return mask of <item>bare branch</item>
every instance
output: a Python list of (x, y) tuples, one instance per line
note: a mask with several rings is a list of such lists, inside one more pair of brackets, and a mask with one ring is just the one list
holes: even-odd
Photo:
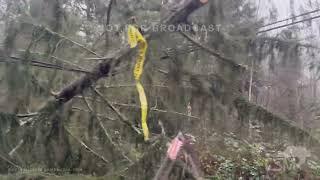
[(244, 65), (238, 64), (232, 59), (225, 57), (222, 55), (216, 52), (210, 48), (202, 44), (191, 37), (191, 36), (184, 32), (180, 32), (181, 36), (182, 35), (190, 41), (197, 45), (207, 52), (218, 58), (219, 60), (223, 60), (222, 61), (227, 63), (235, 67), (240, 68), (247, 70), (248, 68), (248, 67)]
[[(149, 111), (152, 111), (160, 113), (174, 114), (175, 115), (186, 117), (194, 119), (199, 119), (200, 121), (200, 118), (195, 116), (191, 116), (183, 113), (173, 111), (169, 111), (155, 108), (154, 107), (149, 109), (151, 110)], [(110, 101), (106, 99), (110, 105), (114, 107), (115, 106), (119, 106), (133, 108), (140, 109), (141, 107), (137, 105), (131, 104), (127, 104), (114, 102), (110, 102)], [(81, 98), (83, 97), (77, 96), (74, 98)], [(89, 100), (94, 100), (91, 98), (86, 98)], [(101, 101), (97, 101), (95, 102), (100, 102), (101, 104)], [(104, 100), (103, 102), (105, 102)]]
[(92, 88), (95, 93), (102, 99), (104, 103), (106, 103), (109, 107), (110, 108), (117, 114), (121, 121), (128, 125), (128, 126), (132, 128), (136, 133), (141, 134), (141, 131), (130, 122), (127, 117), (126, 117), (122, 114), (121, 114), (119, 110), (112, 105), (109, 100), (104, 97), (100, 92), (93, 88)]
[[(96, 113), (95, 115), (99, 117), (107, 119), (111, 121), (116, 121), (116, 119), (106, 116), (108, 115), (98, 114)], [(80, 111), (88, 113), (92, 113), (90, 111), (82, 109), (83, 108), (76, 107), (72, 107), (72, 110), (76, 111)]]
[(12, 149), (9, 153), (9, 156), (12, 157), (15, 152), (23, 145), (24, 141), (23, 139), (21, 140), (20, 141), (16, 147)]
[(68, 68), (63, 66), (59, 66), (55, 64), (47, 63), (35, 60), (30, 60), (29, 62), (30, 64), (25, 63), (21, 63), (25, 61), (24, 59), (12, 56), (11, 55), (11, 60), (4, 59), (0, 59), (0, 62), (11, 63), (18, 63), (25, 66), (30, 65), (36, 67), (51, 69), (55, 69), (63, 71), (67, 71), (81, 73), (89, 74), (92, 72), (88, 71), (79, 69), (72, 68)]
[[(187, 54), (191, 52), (202, 50), (202, 48), (196, 45), (195, 46), (191, 45), (189, 45), (188, 48), (182, 49), (183, 48), (177, 49), (175, 49), (171, 48), (162, 50), (164, 54), (164, 55), (161, 56), (160, 59), (166, 59), (173, 56)], [(98, 61), (105, 60), (109, 60), (113, 57), (109, 55), (106, 56), (101, 58), (86, 58), (83, 60), (91, 60)]]
[[(125, 88), (136, 88), (136, 85), (134, 84), (121, 84), (119, 85), (102, 86), (97, 86), (96, 89), (110, 89)], [(150, 84), (146, 84), (148, 85), (144, 85), (144, 87), (160, 88), (170, 88), (169, 86), (157, 84), (154, 85)], [(178, 87), (185, 88), (193, 88), (190, 86), (180, 86)]]
[(68, 134), (72, 137), (81, 145), (87, 150), (97, 157), (99, 158), (107, 164), (109, 164), (109, 161), (104, 158), (104, 157), (100, 155), (96, 152), (90, 148), (82, 141), (76, 137), (65, 127), (64, 128)]
[[(114, 1), (115, 0), (110, 0), (109, 5), (108, 3), (107, 16), (105, 25), (105, 29), (107, 28), (110, 23), (111, 17), (111, 12)], [(105, 47), (107, 48), (109, 45), (109, 33), (105, 30), (104, 34), (105, 36)]]
[[(86, 68), (82, 67), (77, 64), (71, 62), (67, 60), (65, 60), (56, 56), (51, 55), (49, 59), (51, 58), (59, 62), (67, 64), (75, 67), (82, 70), (86, 70)], [(48, 56), (44, 54), (42, 54), (44, 53), (34, 52), (30, 51), (31, 54), (35, 54), (41, 56)], [(22, 52), (27, 52), (24, 50), (19, 50)]]
[[(150, 112), (151, 111), (162, 113), (172, 114), (180, 116), (187, 117), (195, 119), (201, 119), (198, 117), (194, 116), (190, 116), (186, 114), (178, 112), (173, 111), (169, 111), (155, 108), (150, 108)], [(124, 104), (120, 103), (112, 102), (113, 105), (127, 107), (135, 108), (140, 109), (141, 107), (136, 105)]]
[(18, 118), (22, 118), (33, 117), (39, 115), (39, 113), (35, 112), (37, 113), (23, 114), (17, 114), (16, 117)]
[(117, 151), (121, 153), (121, 154), (129, 163), (133, 163), (131, 159), (127, 157), (123, 151), (121, 149), (112, 139), (112, 138), (103, 124), (100, 118), (97, 116), (96, 115), (92, 108), (86, 99), (86, 98), (83, 94), (83, 100), (90, 112), (92, 116), (96, 117), (95, 118), (98, 122), (101, 128), (104, 132), (105, 135), (109, 141), (114, 147)]
[(22, 168), (10, 160), (0, 154), (0, 158), (2, 159), (13, 166), (21, 170)]
[[(45, 30), (53, 35), (55, 35), (68, 41), (76, 45), (85, 50), (94, 55), (96, 55), (96, 56), (101, 58), (102, 56), (93, 51), (89, 49), (83, 45), (63, 35), (59, 33), (53, 31), (48, 28), (44, 28)], [(34, 26), (36, 26), (35, 24)]]

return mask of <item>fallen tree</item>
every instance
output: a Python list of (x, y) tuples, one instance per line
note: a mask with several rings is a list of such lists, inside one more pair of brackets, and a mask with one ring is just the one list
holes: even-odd
[[(114, 76), (117, 72), (117, 68), (120, 68), (121, 63), (125, 62), (128, 54), (134, 52), (134, 49), (130, 49), (128, 45), (113, 53), (100, 59), (104, 59), (94, 67), (90, 72), (85, 74), (81, 77), (68, 85), (64, 88), (58, 93), (54, 94), (54, 98), (45, 103), (45, 105), (39, 109), (38, 114), (42, 117), (38, 117), (35, 119), (42, 119), (46, 116), (50, 115), (52, 111), (58, 108), (86, 90), (94, 85), (99, 79), (104, 78), (110, 76)], [(207, 1), (191, 0), (183, 0), (179, 5), (174, 11), (170, 11), (162, 17), (161, 24), (172, 25), (176, 25), (182, 22), (184, 22), (187, 17), (196, 10), (205, 5)], [(149, 40), (155, 36), (159, 35), (159, 32), (146, 32), (145, 37)]]

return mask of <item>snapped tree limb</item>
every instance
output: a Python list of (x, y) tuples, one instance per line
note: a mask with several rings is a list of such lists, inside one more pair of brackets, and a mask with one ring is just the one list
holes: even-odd
[[(113, 54), (110, 58), (112, 60), (106, 60), (101, 62), (94, 67), (90, 74), (86, 74), (79, 79), (73, 82), (69, 85), (62, 89), (56, 97), (59, 103), (59, 104), (63, 104), (69, 101), (75, 96), (80, 94), (84, 90), (91, 86), (100, 79), (108, 76), (113, 73), (111, 70), (119, 66), (121, 62), (123, 62), (126, 55), (134, 50), (126, 46)], [(164, 18), (162, 22), (165, 24), (176, 24), (180, 22), (187, 17), (193, 12), (205, 4), (198, 0), (185, 0), (178, 9), (174, 13), (169, 16)], [(150, 39), (154, 33), (147, 33), (146, 38)]]

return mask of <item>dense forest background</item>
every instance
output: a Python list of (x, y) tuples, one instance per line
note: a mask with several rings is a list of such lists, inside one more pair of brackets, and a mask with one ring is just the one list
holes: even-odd
[[(269, 0), (270, 9), (263, 8), (260, 3), (246, 0), (55, 0), (0, 0), (0, 175), (2, 179), (153, 179), (166, 164), (165, 160), (168, 143), (180, 132), (192, 139), (189, 149), (193, 162), (188, 161), (184, 152), (166, 173), (170, 179), (320, 179), (320, 150), (319, 57), (319, 24), (315, 18), (317, 14), (307, 13), (320, 8), (320, 4), (310, 0), (299, 6), (290, 0), (291, 17), (280, 24), (268, 24), (280, 20), (275, 5)], [(148, 103), (148, 124), (152, 140), (145, 142), (141, 133), (139, 96), (136, 89), (133, 72), (138, 50), (128, 48), (126, 26), (133, 23), (139, 26), (148, 43), (145, 66), (141, 81), (146, 92)], [(158, 31), (154, 29), (158, 24), (200, 27), (187, 31)], [(261, 11), (268, 12), (266, 17), (258, 16)], [(196, 173), (192, 170), (191, 165), (197, 169)]]

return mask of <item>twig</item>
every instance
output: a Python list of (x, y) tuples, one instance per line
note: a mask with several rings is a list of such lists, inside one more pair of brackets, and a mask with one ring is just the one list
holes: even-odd
[(112, 6), (114, 2), (114, 0), (110, 0), (109, 4), (108, 5), (107, 16), (106, 25), (109, 25), (110, 24), (111, 14)]
[(18, 118), (22, 118), (33, 117), (39, 115), (39, 114), (37, 111), (36, 113), (22, 114), (17, 114), (16, 117)]
[(86, 149), (94, 155), (102, 160), (107, 164), (109, 164), (109, 161), (104, 158), (104, 157), (100, 155), (96, 152), (90, 148), (82, 141), (76, 137), (65, 127), (64, 128), (68, 134), (76, 140), (80, 144)]
[(0, 154), (0, 158), (7, 162), (13, 166), (21, 170), (22, 168), (18, 165), (8, 159)]
[(250, 80), (249, 91), (249, 95), (248, 96), (249, 102), (251, 102), (252, 96), (252, 89), (253, 81), (254, 67), (254, 60), (252, 57), (251, 61), (250, 76)]
[[(33, 64), (38, 65), (36, 64), (42, 65), (48, 67), (50, 67), (65, 70), (63, 69), (67, 70), (80, 71), (78, 72), (90, 73), (89, 71), (83, 70), (83, 68), (76, 69), (74, 68), (67, 68), (63, 65), (61, 66), (54, 64), (46, 62), (44, 62), (36, 60), (31, 60), (27, 62), (31, 62)], [(12, 58), (14, 60), (23, 62), (25, 61), (27, 61), (23, 58), (12, 56), (9, 57)]]
[[(116, 119), (109, 117), (105, 115), (100, 114), (96, 114), (96, 116), (103, 118), (105, 118), (111, 121), (116, 121)], [(82, 109), (78, 107), (72, 107), (72, 110), (81, 111), (88, 113), (90, 113), (90, 111)]]
[(9, 153), (9, 156), (12, 157), (15, 152), (23, 145), (24, 141), (23, 139), (21, 140), (20, 141), (16, 147), (12, 149)]
[(180, 31), (180, 34), (186, 38), (190, 41), (197, 45), (207, 52), (211, 54), (219, 59), (224, 61), (225, 62), (226, 62), (235, 67), (242, 68), (246, 70), (248, 69), (248, 67), (244, 65), (238, 64), (233, 60), (229, 58), (225, 57), (211, 49), (212, 48), (207, 47), (194, 39), (189, 35), (187, 33)]
[(54, 66), (40, 65), (32, 63), (31, 65), (35, 67), (38, 67), (50, 69), (54, 69), (62, 71), (66, 71), (78, 73), (91, 74), (93, 74), (89, 71), (83, 70), (78, 69), (68, 68), (56, 66)]
[(50, 69), (55, 69), (65, 71), (75, 72), (80, 73), (90, 74), (92, 72), (88, 71), (82, 70), (81, 69), (67, 68), (53, 64), (42, 62), (34, 60), (30, 61), (30, 64), (26, 64), (22, 63), (21, 62), (25, 61), (23, 59), (15, 57), (10, 57), (13, 59), (11, 60), (6, 60), (0, 59), (0, 62), (13, 63), (19, 63), (22, 65), (30, 65), (36, 67), (38, 67)]
[(19, 121), (19, 125), (22, 126), (26, 125), (32, 122), (36, 121), (37, 120), (32, 117), (29, 118), (25, 120), (26, 119), (22, 119)]
[(141, 134), (141, 131), (136, 127), (132, 124), (131, 123), (124, 115), (120, 113), (120, 111), (111, 104), (109, 100), (104, 97), (101, 93), (94, 88), (92, 88), (92, 89), (109, 107), (110, 108), (117, 114), (121, 121), (128, 125), (130, 127), (136, 132), (139, 134)]
[[(134, 88), (137, 86), (133, 84), (132, 85), (130, 84), (121, 84), (123, 85), (119, 85), (103, 86), (97, 86), (96, 89), (109, 89), (124, 88)], [(170, 88), (169, 86), (161, 85), (150, 85), (146, 84), (148, 85), (144, 85), (144, 87), (150, 87), (161, 88), (165, 88), (169, 89)], [(189, 88), (193, 88), (190, 86), (179, 86), (179, 87), (187, 89)]]
[[(165, 55), (163, 55), (159, 58), (162, 59), (166, 59), (173, 56), (187, 54), (191, 52), (198, 51), (202, 49), (201, 47), (191, 47), (193, 46), (189, 47), (189, 49), (173, 49), (163, 50), (163, 51)], [(102, 60), (109, 60), (113, 58), (109, 55), (107, 55), (107, 56), (99, 58), (100, 57), (96, 58), (85, 58), (85, 60), (93, 60), (97, 61)]]
[(158, 123), (161, 128), (161, 134), (162, 136), (166, 136), (166, 134), (164, 126), (161, 120), (159, 120)]
[[(196, 119), (200, 119), (199, 117), (193, 116), (188, 115), (183, 113), (173, 111), (169, 111), (155, 108), (150, 108), (150, 112), (151, 111), (162, 113), (166, 113), (173, 114), (177, 115), (191, 118)], [(109, 101), (107, 102), (111, 104), (111, 106), (118, 106), (134, 108), (140, 109), (141, 107), (137, 105), (130, 104), (126, 104), (122, 103), (112, 102)], [(82, 98), (78, 96), (77, 96), (74, 98)], [(92, 100), (94, 99), (88, 98), (86, 99), (91, 100)], [(101, 101), (97, 101), (95, 102), (100, 102), (101, 104)]]
[(151, 112), (152, 111), (163, 113), (175, 114), (176, 115), (187, 117), (195, 119), (199, 119), (200, 121), (200, 118), (195, 116), (191, 116), (186, 114), (172, 111), (168, 111), (154, 108), (151, 108)]
[(157, 71), (163, 74), (164, 74), (168, 75), (169, 73), (169, 72), (161, 69), (157, 69)]
[[(73, 66), (82, 70), (86, 70), (87, 69), (76, 64), (69, 61), (63, 59), (56, 56), (50, 55), (52, 56), (48, 56), (51, 57), (53, 59), (54, 59), (59, 62), (67, 64)], [(31, 54), (35, 54), (41, 56), (46, 56), (45, 54), (37, 52), (34, 52), (30, 51)], [(24, 49), (18, 51), (24, 52), (27, 50), (22, 50)]]
[[(124, 85), (120, 85), (104, 86), (97, 86), (96, 89), (106, 89), (119, 88), (130, 87), (134, 88), (137, 86), (134, 84), (122, 84)], [(146, 87), (156, 87), (165, 88), (169, 88), (169, 86), (159, 85), (143, 85)]]
[(47, 28), (44, 28), (45, 30), (53, 35), (59, 36), (59, 37), (71, 42), (76, 45), (89, 52), (94, 55), (96, 55), (96, 56), (101, 58), (103, 56), (101, 56), (95, 52), (89, 49), (83, 45), (73, 40), (72, 40), (69, 38), (59, 33), (53, 31)]
[(84, 60), (93, 60), (97, 61), (106, 60), (110, 60), (111, 58), (107, 56), (106, 57), (96, 58), (84, 58)]
[[(169, 111), (155, 108), (150, 108), (151, 111), (162, 113), (166, 113), (173, 114), (177, 115), (191, 118), (196, 119), (200, 119), (199, 117), (193, 116), (188, 115), (183, 113), (173, 111)], [(138, 109), (142, 107), (135, 105), (125, 104), (113, 102), (112, 104), (114, 105), (127, 107), (138, 108)]]
[(112, 138), (103, 124), (101, 120), (94, 112), (92, 108), (86, 99), (86, 98), (83, 94), (83, 100), (90, 112), (92, 116), (96, 117), (95, 118), (98, 122), (101, 128), (104, 132), (104, 133), (109, 141), (114, 147), (117, 151), (119, 151), (123, 157), (127, 160), (128, 160), (129, 163), (132, 163), (132, 160), (125, 155), (125, 154), (119, 147), (112, 139)]
[[(111, 13), (112, 7), (114, 0), (110, 0), (107, 11), (107, 17), (105, 25), (106, 29), (110, 23), (111, 17)], [(108, 31), (105, 30), (105, 35), (104, 33), (105, 37), (105, 47), (107, 48), (109, 44), (109, 35)]]
[(20, 119), (19, 120), (19, 125), (22, 126), (26, 125), (35, 121), (37, 120), (34, 118), (38, 118), (38, 117), (43, 114), (40, 112), (36, 112), (38, 113), (23, 114), (19, 114), (15, 116), (18, 118), (22, 118)]
[(172, 48), (164, 50), (165, 55), (160, 57), (160, 59), (165, 59), (179, 55), (187, 54), (193, 52), (201, 50), (203, 48), (196, 46), (197, 47), (190, 46), (189, 45), (187, 49), (174, 49)]

